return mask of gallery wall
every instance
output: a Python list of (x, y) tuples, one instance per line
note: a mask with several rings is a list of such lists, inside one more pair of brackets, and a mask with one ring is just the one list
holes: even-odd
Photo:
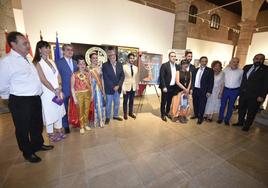
[(59, 38), (60, 42), (67, 43), (74, 42), (78, 43), (119, 45), (137, 47), (144, 51), (164, 54), (165, 58), (167, 55), (167, 49), (172, 48), (172, 43), (174, 23), (174, 14), (173, 14), (125, 0), (89, 0), (91, 1), (83, 0), (45, 0), (22, 0), (22, 6), (26, 31), (29, 36), (33, 46), (39, 39), (39, 31), (42, 30), (44, 40), (51, 41), (55, 41), (55, 36), (56, 30), (59, 34)]

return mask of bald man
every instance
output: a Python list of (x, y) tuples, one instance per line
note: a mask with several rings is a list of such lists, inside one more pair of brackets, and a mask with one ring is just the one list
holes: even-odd
[[(258, 54), (256, 55), (255, 55), (253, 60), (253, 64), (247, 65), (243, 68), (244, 71), (242, 81), (240, 88), (239, 108), (238, 111), (239, 114), (237, 123), (233, 124), (233, 126), (243, 126), (242, 130), (245, 131), (249, 131), (250, 128), (252, 124), (260, 106), (262, 104), (266, 97), (268, 90), (268, 66), (264, 65), (265, 58), (264, 54)], [(246, 116), (246, 121), (245, 119)]]
[[(229, 66), (228, 66), (223, 70), (224, 80), (224, 84), (221, 97), (221, 103), (219, 115), (217, 123), (221, 124), (224, 120), (225, 125), (229, 125), (230, 120), (232, 116), (235, 102), (239, 94), (239, 90), (241, 83), (243, 74), (243, 70), (239, 68), (239, 58), (235, 57), (230, 60)], [(224, 114), (227, 104), (228, 104), (227, 110), (226, 114)]]

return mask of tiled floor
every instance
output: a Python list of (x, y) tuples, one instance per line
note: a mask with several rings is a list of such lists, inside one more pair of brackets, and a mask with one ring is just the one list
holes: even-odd
[(262, 126), (254, 125), (249, 133), (243, 132), (238, 128), (221, 125), (214, 123), (205, 123), (198, 127), (192, 119), (187, 125), (169, 122), (163, 122), (159, 117), (159, 102), (157, 98), (149, 96), (145, 100), (142, 111), (135, 120), (131, 119), (121, 122), (112, 121), (108, 127), (94, 129), (84, 135), (80, 135), (78, 130), (73, 130), (66, 140), (55, 144), (55, 149), (48, 152), (41, 152), (37, 154), (43, 158), (42, 162), (38, 164), (32, 164), (25, 162), (18, 149), (14, 135), (14, 129), (10, 114), (0, 115), (0, 187), (23, 188), (62, 188), (81, 188), (85, 187), (110, 188), (118, 187), (127, 188), (157, 187), (162, 188), (183, 187), (199, 187), (245, 188), (249, 187), (254, 188), (268, 187), (268, 130)]

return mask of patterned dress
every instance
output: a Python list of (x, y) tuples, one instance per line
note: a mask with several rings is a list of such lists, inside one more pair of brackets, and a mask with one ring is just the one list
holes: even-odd
[(103, 93), (102, 82), (102, 75), (101, 71), (97, 68), (95, 68), (91, 70), (92, 76), (93, 96), (94, 104), (94, 126), (97, 127), (97, 126), (101, 127), (104, 125), (105, 119), (105, 102)]

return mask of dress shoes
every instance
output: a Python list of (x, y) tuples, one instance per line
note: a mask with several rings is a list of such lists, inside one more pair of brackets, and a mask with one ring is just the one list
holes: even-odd
[(51, 150), (55, 147), (52, 145), (43, 145), (38, 149), (34, 150), (34, 152), (42, 151), (46, 151)]
[(119, 121), (123, 121), (123, 118), (119, 117), (113, 117), (113, 119)]
[(109, 118), (106, 118), (105, 123), (105, 125), (109, 124), (110, 120)]
[(161, 116), (161, 119), (166, 122), (167, 122), (167, 117), (165, 116)]
[(223, 123), (227, 126), (229, 126), (231, 124), (227, 121), (226, 121)]
[(197, 124), (200, 125), (203, 123), (203, 119), (198, 119)]
[(243, 126), (243, 124), (238, 122), (233, 124), (231, 125), (233, 126)]
[(132, 113), (133, 114), (129, 114), (130, 117), (134, 119), (136, 119), (136, 115)]
[(242, 129), (242, 131), (248, 132), (250, 128), (249, 126), (243, 126)]
[(41, 158), (36, 155), (37, 154), (33, 154), (28, 157), (25, 157), (25, 161), (26, 160), (32, 163), (36, 163), (41, 162)]
[(41, 151), (46, 151), (51, 150), (55, 147), (52, 145), (42, 145), (40, 149), (38, 150)]
[(224, 121), (219, 119), (218, 119), (217, 122), (219, 124), (220, 124)]
[(127, 114), (124, 114), (124, 120), (127, 120), (128, 118)]
[(68, 127), (66, 128), (64, 128), (65, 134), (69, 134), (70, 132), (70, 128)]
[(193, 116), (191, 117), (189, 118), (191, 119), (197, 119), (197, 116)]

